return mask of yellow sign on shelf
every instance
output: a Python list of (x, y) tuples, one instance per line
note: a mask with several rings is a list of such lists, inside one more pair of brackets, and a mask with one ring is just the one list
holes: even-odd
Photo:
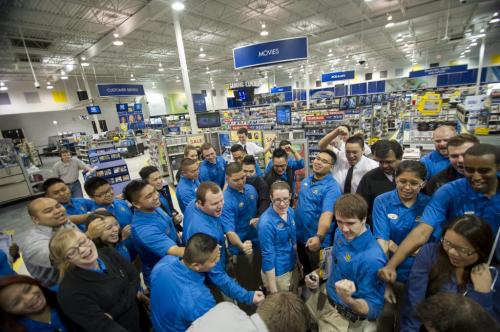
[(59, 91), (56, 90), (52, 91), (52, 96), (55, 103), (67, 103), (68, 101), (68, 99), (66, 93), (63, 91)]
[(430, 116), (437, 115), (441, 112), (442, 104), (442, 100), (440, 94), (432, 92), (426, 92), (425, 94), (417, 99), (417, 109), (422, 115), (426, 116)]
[(474, 133), (476, 135), (489, 135), (489, 128), (483, 127), (479, 127), (481, 128), (475, 128)]

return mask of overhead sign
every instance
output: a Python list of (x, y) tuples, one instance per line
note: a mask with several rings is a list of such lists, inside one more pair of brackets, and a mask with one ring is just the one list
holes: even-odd
[(192, 94), (193, 100), (194, 111), (197, 113), (202, 112), (206, 112), (207, 110), (205, 96), (202, 94)]
[(354, 79), (355, 75), (355, 71), (347, 71), (343, 72), (335, 72), (322, 74), (322, 82), (328, 82), (332, 81), (343, 80)]
[(97, 84), (98, 93), (100, 97), (128, 96), (142, 96), (145, 94), (143, 85), (133, 84)]
[(240, 88), (247, 87), (259, 87), (260, 85), (260, 80), (250, 80), (252, 81), (246, 81), (236, 82), (226, 83), (223, 88), (227, 90)]
[(292, 87), (290, 86), (286, 86), (282, 87), (274, 87), (271, 89), (271, 93), (277, 93), (286, 92), (290, 92), (292, 91)]
[(296, 38), (291, 38), (256, 44), (241, 47), (233, 49), (234, 69), (239, 69), (262, 66), (284, 62), (307, 59), (308, 55), (308, 44), (307, 37), (300, 37)]
[(467, 65), (458, 65), (456, 66), (447, 66), (431, 68), (423, 70), (416, 71), (412, 71), (408, 74), (410, 78), (427, 76), (436, 75), (448, 74), (452, 73), (465, 72), (467, 71)]

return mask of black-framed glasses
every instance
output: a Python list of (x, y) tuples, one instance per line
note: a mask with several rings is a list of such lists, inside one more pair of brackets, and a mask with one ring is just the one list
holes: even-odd
[(442, 237), (440, 241), (442, 245), (444, 250), (447, 252), (451, 249), (454, 249), (459, 255), (464, 256), (470, 256), (476, 253), (476, 251), (472, 249), (466, 248), (462, 248), (455, 245), (448, 241), (443, 238)]

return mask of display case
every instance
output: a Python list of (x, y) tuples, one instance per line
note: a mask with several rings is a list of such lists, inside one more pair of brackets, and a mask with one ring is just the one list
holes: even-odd
[(11, 139), (0, 139), (0, 204), (26, 197), (32, 196), (27, 179), (23, 171), (23, 167), (20, 158), (17, 154)]

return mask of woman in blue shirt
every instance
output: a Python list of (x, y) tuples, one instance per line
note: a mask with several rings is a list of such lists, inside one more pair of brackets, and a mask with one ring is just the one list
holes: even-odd
[(92, 239), (98, 249), (105, 247), (112, 247), (128, 261), (132, 261), (130, 254), (124, 242), (126, 240), (130, 237), (131, 229), (131, 225), (128, 225), (120, 229), (120, 225), (114, 215), (106, 211), (95, 211), (87, 218), (87, 236)]
[(408, 294), (402, 316), (401, 331), (419, 331), (422, 323), (414, 317), (415, 306), (428, 297), (440, 292), (455, 293), (461, 294), (474, 300), (498, 320), (500, 319), (500, 293), (497, 289), (498, 269), (488, 267), (487, 263), (493, 244), (493, 233), (490, 226), (479, 218), (473, 215), (464, 215), (453, 220), (445, 227), (440, 243), (431, 243), (422, 247), (417, 256), (408, 279)]
[(55, 332), (53, 331), (67, 332), (75, 330), (61, 311), (57, 301), (55, 293), (44, 287), (36, 280), (28, 276), (16, 275), (0, 277), (0, 330), (12, 332)]
[[(420, 161), (405, 160), (400, 163), (396, 169), (395, 174), (396, 189), (377, 196), (374, 202), (372, 215), (373, 233), (384, 252), (389, 257), (394, 253), (399, 245), (419, 222), (422, 214), (431, 197), (419, 192), (425, 186), (426, 168)], [(398, 280), (394, 285), (388, 284), (385, 291), (385, 298), (386, 302), (382, 313), (378, 320), (378, 329), (385, 331), (399, 331), (399, 313), (405, 292), (404, 288), (412, 265), (414, 261), (414, 256), (409, 256), (397, 269)]]
[(296, 228), (294, 218), (294, 211), (290, 207), (291, 194), (289, 185), (283, 181), (278, 181), (271, 184), (270, 193), (272, 205), (261, 215), (258, 224), (258, 236), (261, 247), (262, 261), (262, 277), (264, 284), (270, 293), (275, 293), (279, 291), (296, 291), (298, 284), (297, 257), (296, 244)]

